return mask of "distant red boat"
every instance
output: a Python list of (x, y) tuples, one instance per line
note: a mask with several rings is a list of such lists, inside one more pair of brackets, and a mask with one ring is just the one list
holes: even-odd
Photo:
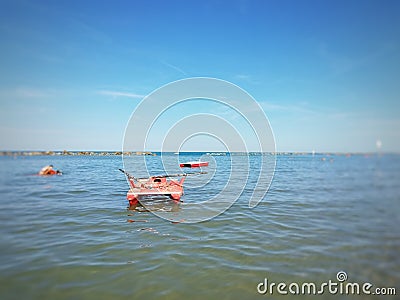
[(193, 162), (180, 163), (180, 168), (184, 168), (185, 167), (190, 168), (205, 167), (209, 165), (209, 162), (195, 161), (191, 161)]

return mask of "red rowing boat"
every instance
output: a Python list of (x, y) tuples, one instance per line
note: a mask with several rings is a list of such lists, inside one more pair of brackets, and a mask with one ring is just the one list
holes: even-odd
[(138, 199), (140, 196), (157, 195), (164, 195), (169, 196), (172, 200), (180, 201), (180, 199), (183, 194), (183, 183), (186, 177), (182, 177), (178, 182), (172, 179), (168, 181), (165, 177), (150, 177), (145, 179), (138, 179), (136, 183), (135, 180), (131, 178), (129, 180), (131, 187), (127, 194), (127, 199), (131, 207), (132, 206), (138, 204)]
[[(188, 173), (169, 175), (153, 176), (146, 178), (136, 178), (131, 175), (122, 169), (118, 169), (126, 175), (129, 181), (130, 187), (129, 191), (127, 193), (127, 199), (130, 206), (136, 206), (139, 202), (139, 198), (142, 196), (148, 196), (163, 195), (167, 196), (172, 199), (179, 202), (181, 197), (184, 193), (183, 188), (183, 184), (187, 176), (191, 175), (206, 174), (206, 172)], [(168, 181), (166, 177), (180, 178), (179, 180), (169, 179)]]

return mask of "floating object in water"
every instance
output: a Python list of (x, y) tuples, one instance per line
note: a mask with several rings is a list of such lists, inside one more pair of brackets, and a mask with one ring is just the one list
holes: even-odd
[(128, 223), (139, 222), (149, 222), (146, 220), (138, 220), (128, 219), (127, 221)]
[(44, 176), (51, 175), (62, 175), (62, 172), (59, 170), (55, 170), (53, 169), (53, 165), (48, 165), (44, 167), (39, 171), (38, 175), (43, 175), (41, 176), (46, 175)]
[(182, 219), (178, 221), (171, 221), (172, 224), (179, 224), (185, 222), (185, 219)]
[(195, 161), (191, 161), (193, 162), (180, 163), (180, 168), (182, 168), (186, 167), (190, 168), (205, 167), (209, 165), (209, 162)]
[[(122, 169), (118, 169), (126, 175), (128, 179), (130, 184), (130, 188), (127, 194), (127, 199), (131, 207), (138, 205), (139, 201), (138, 198), (141, 196), (148, 196), (163, 195), (167, 196), (176, 201), (180, 201), (180, 199), (184, 192), (183, 189), (183, 184), (187, 176), (193, 175), (206, 174), (206, 172), (188, 173), (169, 175), (153, 176), (146, 178), (136, 178), (131, 175)], [(180, 178), (178, 181), (173, 179), (167, 180), (168, 177)]]

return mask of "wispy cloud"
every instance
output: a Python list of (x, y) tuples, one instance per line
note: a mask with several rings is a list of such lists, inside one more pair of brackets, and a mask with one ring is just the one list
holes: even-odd
[(357, 70), (370, 64), (380, 59), (385, 56), (399, 50), (393, 45), (382, 45), (375, 48), (367, 52), (354, 54), (350, 56), (339, 52), (334, 50), (326, 44), (320, 44), (318, 47), (317, 53), (328, 65), (332, 70), (335, 75), (340, 75)]
[(13, 88), (9, 88), (0, 90), (0, 97), (5, 98), (9, 98), (13, 99), (15, 98), (22, 99), (20, 98), (29, 99), (33, 99), (46, 98), (54, 96), (57, 94), (55, 90), (44, 88), (22, 87), (17, 87)]
[(369, 119), (373, 118), (373, 117), (364, 112), (356, 111), (343, 111), (332, 108), (311, 107), (305, 104), (281, 104), (261, 102), (260, 104), (263, 109), (267, 115), (272, 112), (278, 113), (282, 115), (290, 115), (291, 117), (312, 118), (310, 119), (316, 118), (319, 120), (341, 122), (345, 120), (365, 119)]
[(34, 88), (17, 88), (15, 91), (15, 95), (22, 97), (29, 98), (41, 98), (48, 97), (52, 94), (47, 90), (45, 90)]
[(107, 96), (118, 97), (124, 97), (136, 99), (141, 99), (145, 97), (145, 95), (133, 93), (117, 91), (103, 90), (101, 90), (97, 92), (98, 94)]
[(167, 66), (177, 71), (186, 76), (188, 75), (184, 70), (180, 68), (165, 61), (161, 60), (159, 61), (166, 66)]
[(318, 114), (319, 114), (319, 112), (313, 109), (311, 109), (302, 105), (298, 105), (290, 104), (285, 105), (268, 102), (259, 103), (266, 112), (271, 111), (293, 112), (297, 113)]
[(238, 74), (233, 77), (237, 80), (238, 80), (246, 82), (252, 84), (259, 84), (259, 81), (255, 80), (252, 76), (244, 74)]

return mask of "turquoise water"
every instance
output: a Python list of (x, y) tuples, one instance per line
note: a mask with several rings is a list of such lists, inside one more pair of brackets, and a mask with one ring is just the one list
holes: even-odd
[[(2, 299), (249, 299), (273, 298), (277, 295), (259, 295), (257, 285), (265, 279), (276, 282), (323, 282), (336, 279), (337, 272), (345, 271), (350, 282), (369, 282), (378, 287), (396, 287), (399, 294), (400, 264), (400, 155), (354, 155), (350, 157), (335, 155), (283, 155), (277, 157), (276, 172), (270, 189), (264, 200), (255, 209), (249, 209), (247, 201), (241, 198), (226, 212), (209, 221), (193, 224), (168, 222), (144, 210), (136, 211), (127, 210), (126, 193), (128, 186), (124, 176), (117, 170), (123, 166), (121, 157), (75, 156), (0, 157), (0, 294)], [(50, 162), (65, 173), (61, 176), (43, 177), (31, 175)], [(189, 188), (183, 197), (184, 203), (204, 200), (205, 194)], [(214, 157), (218, 172), (226, 172), (225, 157)], [(219, 184), (211, 180), (206, 187), (211, 190)], [(160, 157), (148, 157), (147, 160), (156, 162)], [(197, 159), (193, 153), (187, 160)], [(177, 209), (186, 209), (184, 204)], [(388, 295), (385, 299), (396, 298)]]

